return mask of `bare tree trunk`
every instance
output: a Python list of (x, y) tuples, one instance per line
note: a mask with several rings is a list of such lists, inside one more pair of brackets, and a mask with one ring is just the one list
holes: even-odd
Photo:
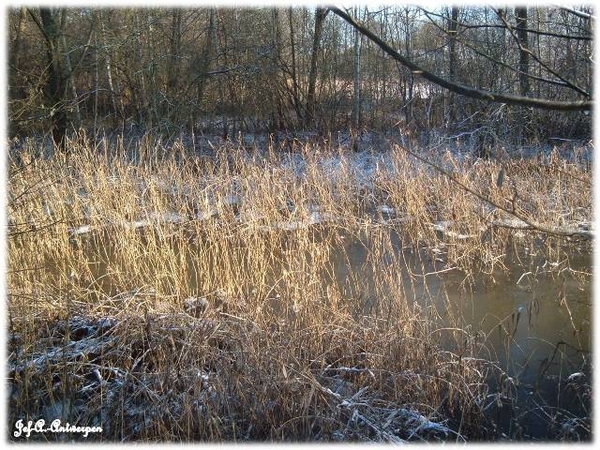
[[(212, 10), (212, 20), (213, 24), (209, 31), (212, 33), (211, 41), (213, 45), (212, 51), (215, 56), (215, 64), (220, 65), (220, 47), (218, 27), (222, 22), (222, 16), (217, 15), (217, 10)], [(228, 139), (230, 135), (229, 124), (228, 111), (224, 110), (225, 114), (222, 115), (222, 135), (224, 139)], [(225, 89), (222, 77), (218, 77), (216, 81), (218, 87), (219, 97), (219, 102), (221, 105), (225, 105)]]
[(105, 24), (103, 17), (103, 12), (101, 8), (98, 10), (102, 44), (105, 60), (105, 68), (107, 76), (107, 80), (109, 91), (109, 95), (115, 119), (115, 125), (117, 125), (117, 116), (121, 116), (122, 119), (124, 115), (124, 106), (122, 102), (122, 98), (120, 95), (120, 108), (117, 106), (115, 86), (113, 80), (111, 55), (107, 44)]
[(142, 34), (143, 36), (140, 20), (139, 13), (135, 13), (135, 26), (137, 33), (138, 39), (137, 52), (137, 56), (140, 67), (138, 72), (138, 76), (140, 103), (142, 104), (138, 104), (139, 118), (140, 122), (145, 122), (151, 126), (150, 107), (147, 94), (145, 73), (142, 39)]
[(81, 125), (81, 116), (77, 91), (76, 88), (74, 75), (71, 63), (70, 54), (67, 47), (65, 33), (61, 31), (64, 30), (66, 26), (66, 20), (67, 8), (61, 10), (61, 20), (60, 47), (63, 54), (64, 62), (65, 76), (67, 77), (67, 81), (70, 97), (70, 108), (73, 112), (72, 124), (77, 131)]
[[(171, 29), (170, 52), (170, 56), (168, 60), (167, 77), (167, 98), (172, 100), (165, 102), (165, 109), (164, 113), (169, 117), (171, 123), (177, 124), (180, 118), (178, 102), (179, 97), (178, 90), (179, 86), (180, 70), (181, 49), (182, 41), (182, 10), (177, 8), (171, 11)], [(174, 108), (170, 107), (170, 103), (174, 104)]]
[(271, 49), (270, 53), (271, 63), (269, 71), (269, 81), (272, 87), (270, 91), (271, 123), (270, 130), (281, 130), (285, 129), (285, 123), (280, 96), (281, 95), (278, 80), (278, 75), (281, 59), (281, 32), (279, 24), (279, 10), (276, 6), (271, 9), (271, 31), (270, 35), (271, 39), (270, 45)]
[[(519, 81), (520, 95), (524, 97), (528, 96), (530, 90), (529, 81), (529, 63), (528, 34), (526, 30), (528, 25), (527, 6), (523, 7), (515, 7), (515, 12), (517, 32), (517, 36), (519, 44)], [(518, 131), (521, 143), (524, 144), (527, 137), (527, 123), (530, 121), (531, 115), (529, 111), (522, 109), (523, 120), (518, 123)]]
[(316, 85), (318, 56), (322, 34), (324, 22), (329, 9), (318, 7), (315, 13), (315, 23), (310, 68), (308, 89), (307, 96), (307, 102), (305, 120), (305, 127), (312, 127), (316, 125), (315, 122)]
[[(412, 123), (414, 119), (413, 109), (415, 77), (413, 73), (410, 71), (406, 78), (405, 96), (404, 100), (405, 108), (405, 120), (407, 125)], [(410, 12), (410, 7), (406, 6), (404, 9), (404, 16), (406, 29), (404, 35), (404, 49), (405, 53), (408, 57), (412, 57), (412, 47), (411, 40), (412, 38), (410, 30), (411, 23)]]
[(291, 57), (292, 90), (293, 96), (293, 104), (299, 124), (303, 122), (303, 115), (301, 101), (299, 94), (299, 86), (297, 74), (296, 50), (294, 21), (293, 20), (293, 7), (289, 7), (288, 12), (289, 27), (290, 33)]
[[(38, 23), (45, 38), (46, 44), (48, 78), (45, 88), (45, 94), (48, 100), (51, 109), (52, 127), (52, 134), (55, 147), (61, 150), (65, 150), (65, 144), (66, 132), (68, 125), (65, 97), (66, 90), (65, 85), (66, 77), (64, 73), (63, 61), (60, 54), (60, 32), (58, 28), (54, 11), (49, 8), (40, 8), (41, 25)], [(32, 17), (36, 20), (32, 12)]]
[(148, 57), (147, 93), (150, 106), (148, 115), (150, 119), (150, 121), (147, 128), (151, 129), (161, 121), (161, 117), (159, 109), (157, 92), (158, 92), (157, 76), (158, 64), (155, 58), (158, 56), (154, 50), (152, 41), (155, 35), (153, 22), (155, 13), (151, 10), (145, 17), (146, 53)]
[(457, 64), (456, 43), (456, 37), (458, 29), (458, 25), (459, 7), (453, 6), (451, 10), (451, 17), (448, 24), (449, 44), (449, 76), (451, 81), (457, 81), (457, 72), (456, 68)]
[[(361, 85), (360, 81), (361, 75), (361, 65), (360, 61), (361, 51), (361, 39), (362, 35), (359, 31), (355, 29), (354, 38), (354, 97), (353, 118), (352, 122), (353, 132), (357, 134), (361, 126)], [(358, 17), (359, 13), (359, 8), (355, 7), (355, 16)], [(353, 140), (353, 145), (356, 149), (357, 145), (356, 136)]]
[[(19, 11), (19, 15), (18, 24), (16, 29), (16, 33), (14, 38), (11, 42), (9, 56), (9, 66), (12, 68), (16, 68), (18, 65), (22, 47), (22, 36), (24, 28), (25, 21), (26, 9), (22, 7)], [(15, 88), (9, 84), (9, 88), (12, 94), (9, 98), (13, 98), (14, 92), (12, 92)]]
[(95, 138), (98, 133), (98, 112), (100, 88), (99, 75), (100, 60), (99, 55), (99, 45), (97, 33), (98, 19), (98, 13), (93, 11), (92, 16), (93, 44), (94, 44), (94, 64), (93, 87), (94, 96), (93, 117), (93, 137)]
[(198, 105), (202, 103), (209, 69), (213, 50), (213, 38), (216, 33), (215, 22), (215, 9), (211, 8), (209, 11), (209, 19), (208, 28), (206, 32), (206, 43), (200, 58), (197, 76), (197, 99)]
[[(9, 50), (9, 65), (7, 74), (9, 78), (8, 87), (8, 101), (12, 102), (26, 98), (27, 94), (21, 83), (12, 81), (18, 72), (18, 68), (20, 65), (20, 57), (22, 52), (23, 42), (22, 35), (23, 35), (26, 13), (26, 8), (23, 7), (19, 9), (15, 38), (11, 40)], [(13, 136), (19, 134), (21, 131), (18, 120), (8, 120), (8, 135)], [(18, 117), (18, 113), (14, 115)], [(12, 105), (8, 108), (11, 109)]]
[(530, 90), (529, 83), (529, 70), (528, 35), (527, 31), (528, 21), (528, 16), (527, 7), (515, 7), (515, 11), (517, 32), (520, 47), (519, 58), (519, 68), (520, 74), (519, 78), (520, 90), (520, 95), (527, 96)]
[(170, 52), (169, 63), (167, 77), (167, 86), (171, 94), (172, 93), (176, 92), (178, 84), (182, 38), (182, 9), (173, 9), (171, 12), (171, 29)]
[[(455, 6), (452, 6), (451, 11), (451, 17), (448, 24), (449, 44), (449, 77), (451, 82), (457, 82), (457, 60), (458, 62), (456, 47), (456, 40), (458, 29), (458, 25), (459, 7)], [(457, 96), (451, 92), (449, 94), (449, 119), (451, 123), (455, 123), (457, 116), (457, 104), (456, 106)]]

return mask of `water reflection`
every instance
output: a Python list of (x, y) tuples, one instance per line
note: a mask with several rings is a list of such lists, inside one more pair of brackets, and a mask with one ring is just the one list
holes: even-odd
[[(343, 297), (354, 303), (351, 308), (357, 315), (386, 316), (391, 308), (386, 290), (402, 288), (405, 301), (416, 303), (424, 310), (433, 310), (441, 328), (464, 328), (482, 341), (480, 357), (493, 362), (505, 375), (499, 379), (490, 380), (492, 388), (507, 395), (490, 398), (490, 413), (496, 416), (499, 432), (514, 437), (543, 438), (548, 435), (548, 420), (536, 405), (541, 402), (552, 408), (560, 408), (576, 417), (585, 415), (577, 398), (563, 383), (570, 375), (582, 373), (586, 378), (590, 376), (591, 328), (591, 277), (576, 272), (590, 272), (591, 254), (570, 255), (569, 266), (564, 265), (562, 271), (551, 267), (547, 261), (534, 257), (527, 258), (527, 268), (509, 257), (506, 263), (508, 270), (465, 282), (465, 274), (458, 270), (444, 270), (443, 260), (437, 261), (430, 251), (404, 248), (398, 234), (388, 234), (384, 245), (363, 234), (356, 236), (341, 234), (328, 252), (328, 268), (322, 272), (323, 291), (334, 284)], [(298, 258), (294, 244), (295, 234), (290, 230), (289, 240), (277, 241), (277, 248), (265, 249), (264, 266), (270, 269), (261, 282), (274, 292), (287, 282), (281, 273), (294, 269), (293, 265), (298, 259), (305, 265), (298, 270), (307, 270), (311, 257)], [(214, 266), (198, 266), (199, 255), (205, 254), (212, 244), (199, 239), (195, 245), (180, 247), (177, 240), (173, 241), (174, 252), (181, 253), (183, 247), (189, 252), (182, 260), (186, 266), (182, 270), (192, 291), (202, 291), (202, 278), (215, 278), (218, 261), (213, 254)], [(109, 267), (119, 261), (118, 248), (105, 247), (110, 240), (102, 238), (103, 249), (94, 248), (95, 239), (89, 239), (86, 244), (97, 262), (91, 267), (100, 289), (110, 295), (117, 293), (120, 287), (112, 285)], [(449, 350), (460, 352), (460, 343), (452, 331), (440, 331), (443, 345)], [(332, 231), (322, 227), (310, 237), (315, 246), (327, 239)], [(248, 269), (244, 265), (248, 258), (238, 241), (237, 254), (242, 253), (236, 268), (241, 273)], [(380, 277), (384, 273), (398, 277), (386, 287)], [(278, 305), (272, 310), (289, 311), (284, 305)]]
[[(506, 262), (508, 271), (499, 271), (491, 277), (482, 277), (465, 283), (465, 274), (457, 270), (446, 271), (438, 275), (414, 276), (443, 271), (443, 266), (426, 252), (416, 252), (403, 248), (397, 235), (393, 240), (395, 250), (402, 255), (403, 264), (396, 267), (401, 272), (406, 298), (417, 302), (424, 308), (434, 308), (439, 315), (439, 328), (460, 326), (484, 340), (486, 344), (480, 357), (494, 362), (506, 374), (500, 380), (490, 379), (491, 388), (505, 394), (496, 396), (497, 402), (491, 401), (489, 410), (498, 426), (498, 434), (515, 438), (544, 439), (557, 433), (551, 430), (553, 420), (560, 422), (558, 415), (570, 415), (575, 424), (578, 418), (589, 414), (583, 408), (576, 384), (569, 382), (581, 376), (590, 383), (591, 375), (591, 276), (580, 274), (591, 272), (591, 254), (574, 254), (569, 256), (569, 263), (560, 270), (539, 257), (521, 258), (520, 263), (509, 257)], [(370, 251), (368, 240), (354, 239), (346, 243), (344, 250), (334, 253), (337, 278), (351, 296), (356, 296), (355, 285), (347, 281), (360, 274), (363, 303), (362, 313), (373, 314), (385, 308), (385, 304), (373, 291), (373, 273), (368, 262)], [(460, 352), (454, 333), (449, 331), (442, 342), (447, 349)], [(543, 412), (541, 406), (556, 413)], [(522, 262), (527, 261), (528, 267), (523, 269)]]

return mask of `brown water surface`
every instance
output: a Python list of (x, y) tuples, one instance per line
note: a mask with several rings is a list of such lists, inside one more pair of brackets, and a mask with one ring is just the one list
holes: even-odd
[[(403, 248), (400, 238), (392, 233), (387, 250), (373, 253), (374, 245), (367, 236), (345, 236), (341, 244), (329, 249), (329, 268), (322, 273), (323, 292), (330, 285), (335, 285), (347, 300), (355, 314), (386, 317), (390, 309), (386, 293), (401, 286), (405, 300), (417, 304), (425, 311), (435, 311), (431, 316), (438, 322), (442, 345), (448, 350), (460, 353), (460, 339), (456, 339), (456, 327), (466, 330), (464, 339), (478, 339), (484, 343), (482, 353), (475, 356), (489, 361), (504, 373), (499, 379), (490, 379), (491, 393), (488, 411), (498, 423), (498, 434), (513, 438), (544, 439), (551, 434), (552, 421), (538, 405), (543, 404), (550, 410), (574, 419), (587, 414), (568, 380), (571, 375), (580, 380), (579, 373), (591, 383), (591, 261), (591, 254), (572, 254), (567, 261), (556, 262), (533, 256), (517, 258), (508, 256), (505, 262), (507, 270), (469, 279), (461, 270), (445, 270), (443, 259), (437, 261), (424, 249)], [(97, 249), (94, 244), (95, 240), (82, 238), (94, 263), (89, 266), (99, 281), (97, 287), (110, 295), (118, 294), (118, 287), (112, 284), (109, 268), (118, 258), (118, 247)], [(264, 282), (274, 292), (283, 288), (284, 278), (280, 275), (294, 264), (294, 231), (289, 231), (289, 249), (285, 245), (271, 253), (273, 265)], [(201, 292), (203, 277), (211, 276), (198, 267), (195, 261), (211, 244), (200, 240), (184, 259), (187, 266), (181, 268), (186, 274), (190, 292)], [(383, 267), (398, 274), (399, 284), (382, 288), (377, 267)], [(322, 228), (313, 235), (313, 245), (317, 245), (330, 231)]]

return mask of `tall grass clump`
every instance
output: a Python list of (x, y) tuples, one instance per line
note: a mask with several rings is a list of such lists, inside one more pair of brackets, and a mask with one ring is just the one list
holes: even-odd
[[(488, 374), (498, 370), (483, 341), (466, 329), (459, 316), (442, 327), (441, 314), (433, 303), (418, 301), (427, 291), (415, 288), (418, 273), (461, 270), (467, 278), (501, 269), (511, 248), (559, 254), (565, 241), (510, 222), (510, 214), (492, 205), (515, 206), (541, 223), (554, 222), (558, 213), (565, 225), (589, 220), (588, 171), (559, 161), (561, 178), (547, 177), (542, 166), (530, 162), (461, 160), (449, 154), (437, 156), (436, 162), (493, 204), (457, 188), (452, 181), (395, 147), (384, 154), (370, 154), (368, 171), (343, 149), (323, 150), (308, 144), (291, 154), (232, 146), (216, 149), (211, 156), (190, 155), (179, 142), (168, 153), (160, 142), (146, 137), (136, 146), (72, 141), (69, 155), (40, 158), (34, 144), (26, 144), (17, 159), (9, 159), (8, 209), (9, 431), (17, 420), (55, 419), (103, 429), (85, 439), (101, 441), (378, 441), (486, 439), (492, 431), (483, 411), (489, 400)], [(37, 435), (38, 439), (83, 440), (79, 434)], [(495, 181), (503, 169), (508, 181), (501, 185)]]

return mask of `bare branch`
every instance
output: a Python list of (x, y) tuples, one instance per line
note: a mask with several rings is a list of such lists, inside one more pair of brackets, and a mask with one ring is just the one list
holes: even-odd
[(411, 70), (415, 75), (419, 75), (432, 82), (453, 92), (469, 97), (491, 102), (495, 102), (521, 106), (561, 111), (588, 111), (592, 109), (593, 101), (589, 100), (575, 101), (554, 101), (545, 99), (525, 97), (521, 96), (493, 92), (481, 90), (449, 81), (419, 66), (392, 48), (377, 35), (361, 24), (360, 24), (344, 11), (336, 7), (331, 7), (330, 10), (343, 19), (376, 44), (385, 52), (397, 61)]
[(542, 67), (551, 74), (568, 85), (572, 89), (589, 98), (590, 94), (570, 81), (566, 79), (539, 59), (530, 49), (523, 46), (520, 42), (515, 32), (519, 28), (513, 28), (506, 20), (498, 11), (496, 8), (491, 8), (495, 11), (499, 18), (504, 24), (507, 30), (508, 30), (518, 46), (521, 52), (525, 52), (531, 56)]
[[(558, 81), (534, 75), (529, 73), (525, 74), (518, 69), (491, 56), (462, 40), (458, 39), (457, 40), (463, 47), (467, 48), (476, 54), (501, 67), (503, 67), (517, 74), (526, 76), (534, 80), (549, 84), (565, 87), (571, 87), (568, 83), (562, 80)], [(429, 16), (435, 16), (444, 17), (438, 14), (432, 14), (428, 11), (421, 9), (425, 15), (425, 16), (429, 18), (431, 24), (439, 30), (447, 35), (451, 34), (442, 27), (434, 20)], [(461, 28), (470, 28), (469, 26), (457, 21)], [(503, 29), (507, 29), (506, 25), (497, 25), (496, 27)], [(515, 28), (513, 29), (517, 30), (520, 28)]]
[[(523, 28), (513, 27), (516, 29), (520, 29), (534, 35), (554, 37), (563, 39), (592, 41), (593, 36), (589, 35), (563, 34), (554, 32), (544, 31), (528, 28)], [(506, 29), (507, 27), (502, 24), (470, 24), (466, 22), (456, 21), (457, 25), (462, 29)], [(439, 13), (434, 12), (421, 7), (418, 8), (427, 16), (436, 17), (446, 20), (448, 18)], [(435, 24), (435, 22), (430, 17), (431, 22)]]
[(523, 223), (521, 224), (495, 224), (501, 226), (508, 226), (512, 228), (528, 229), (562, 237), (577, 237), (588, 240), (593, 240), (593, 231), (568, 228), (542, 224), (524, 215), (519, 213), (515, 210), (504, 207), (496, 203), (485, 195), (470, 188), (455, 178), (452, 174), (425, 158), (399, 144), (395, 143), (395, 147), (407, 153), (440, 173), (460, 187), (460, 188), (497, 209), (503, 211)]
[(560, 5), (559, 8), (572, 14), (584, 19), (595, 19), (595, 16), (582, 11), (576, 10), (572, 8), (565, 5)]

